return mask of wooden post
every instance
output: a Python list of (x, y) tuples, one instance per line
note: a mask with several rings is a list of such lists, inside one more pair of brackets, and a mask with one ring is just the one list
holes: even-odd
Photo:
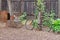
[(39, 11), (38, 18), (38, 24), (40, 24), (40, 13)]
[(42, 13), (40, 12), (39, 11), (38, 18), (39, 30), (42, 30)]
[(39, 17), (40, 20), (39, 23), (40, 21), (39, 25), (41, 31), (42, 29), (42, 12), (39, 12)]
[(11, 0), (7, 0), (9, 11), (10, 15), (14, 15), (12, 13), (12, 7)]
[(1, 9), (1, 2), (3, 1), (0, 0), (0, 11)]

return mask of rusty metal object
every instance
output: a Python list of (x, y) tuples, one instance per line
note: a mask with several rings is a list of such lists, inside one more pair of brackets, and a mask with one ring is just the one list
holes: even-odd
[(4, 10), (5, 11), (0, 11), (0, 21), (5, 22), (7, 22), (8, 14), (7, 16), (8, 12)]

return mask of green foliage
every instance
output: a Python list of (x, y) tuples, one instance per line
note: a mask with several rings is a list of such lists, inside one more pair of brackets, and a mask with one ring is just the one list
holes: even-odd
[(26, 17), (27, 15), (25, 11), (19, 18), (20, 18), (20, 21), (26, 20)]
[(33, 28), (37, 29), (38, 27), (38, 20), (37, 19), (33, 20), (33, 24), (32, 22)]
[(38, 18), (38, 15), (39, 11), (35, 9), (34, 15), (35, 13), (35, 18)]
[(45, 12), (43, 15), (43, 25), (46, 26), (51, 27), (52, 25), (52, 21), (54, 21), (54, 18), (55, 14), (53, 10), (52, 9), (50, 13)]
[[(45, 5), (44, 5), (44, 0), (37, 0), (37, 2), (35, 1), (35, 3), (37, 7), (37, 10), (43, 13), (43, 24), (45, 26), (51, 27), (52, 26), (52, 23), (54, 21), (54, 16), (55, 16), (54, 10), (51, 10), (51, 12), (50, 13), (45, 12)], [(37, 12), (36, 12), (37, 13)], [(37, 14), (36, 15), (37, 15)], [(37, 17), (38, 18), (38, 17)], [(41, 19), (40, 20), (41, 20)]]
[(37, 0), (37, 9), (41, 11), (42, 12), (44, 12), (45, 9), (44, 0)]
[[(38, 20), (39, 22), (38, 18), (39, 12), (44, 12), (45, 9), (44, 0), (35, 0), (35, 6), (37, 6), (35, 10), (35, 14), (34, 12), (36, 20), (35, 18), (33, 21), (33, 26), (34, 28), (38, 28)], [(37, 2), (36, 3), (36, 1), (37, 1)]]
[(24, 24), (25, 24), (26, 20), (27, 13), (25, 11), (19, 18), (21, 23)]
[(39, 11), (35, 9), (34, 16), (35, 14), (35, 18), (32, 23), (33, 27), (33, 28), (37, 29), (38, 27), (38, 15)]
[(56, 19), (58, 20), (55, 20), (51, 23), (53, 24), (52, 27), (53, 31), (58, 32), (60, 32), (60, 19)]

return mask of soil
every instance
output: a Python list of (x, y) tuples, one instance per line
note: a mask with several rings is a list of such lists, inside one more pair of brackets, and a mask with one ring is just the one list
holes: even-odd
[(5, 28), (0, 28), (0, 40), (60, 40), (60, 34), (55, 34), (51, 32), (41, 31), (31, 30), (27, 30), (23, 27), (24, 28), (13, 28), (7, 27)]

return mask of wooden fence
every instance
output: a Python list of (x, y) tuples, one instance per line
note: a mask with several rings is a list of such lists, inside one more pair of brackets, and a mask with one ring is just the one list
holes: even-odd
[[(34, 1), (32, 0), (27, 0), (23, 1), (19, 0), (13, 0), (11, 1), (12, 9), (12, 13), (17, 13), (15, 14), (19, 13), (19, 14), (25, 11), (26, 12), (29, 14), (32, 13), (34, 13), (35, 6), (34, 5)], [(51, 8), (52, 10), (53, 8), (56, 14), (57, 17), (58, 13), (58, 0), (45, 0), (46, 10), (48, 12), (50, 12)], [(2, 4), (1, 2), (2, 6), (2, 10), (8, 10), (8, 7), (7, 0), (2, 0)]]
[(45, 3), (46, 7), (46, 11), (49, 12), (53, 9), (56, 15), (57, 18), (58, 16), (58, 7), (59, 9), (58, 4), (58, 0), (48, 0), (44, 1), (47, 3)]

